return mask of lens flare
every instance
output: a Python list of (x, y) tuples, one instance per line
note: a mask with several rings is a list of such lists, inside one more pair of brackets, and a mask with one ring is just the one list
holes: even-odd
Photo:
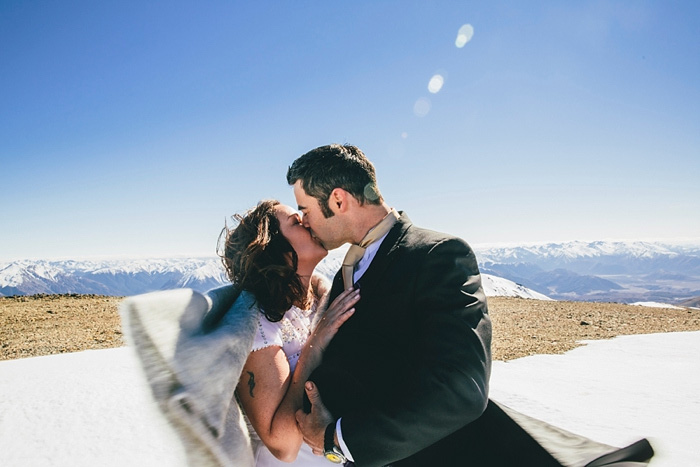
[(430, 80), (428, 86), (428, 88), (429, 92), (434, 94), (439, 92), (444, 84), (444, 80), (443, 76), (439, 74), (435, 74)]
[(415, 102), (414, 107), (414, 114), (419, 117), (424, 117), (429, 113), (431, 108), (431, 104), (430, 100), (424, 97), (421, 97)]
[(474, 33), (474, 30), (471, 24), (465, 24), (459, 29), (455, 44), (457, 48), (461, 48), (465, 46), (472, 38)]

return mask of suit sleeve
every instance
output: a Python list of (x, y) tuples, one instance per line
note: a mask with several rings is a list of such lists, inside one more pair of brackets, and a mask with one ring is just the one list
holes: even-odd
[(343, 416), (342, 425), (344, 439), (358, 465), (384, 465), (411, 456), (475, 420), (483, 413), (488, 401), (488, 384), (491, 362), (491, 326), (475, 256), (467, 244), (455, 237), (441, 242), (426, 251), (421, 264), (417, 265), (418, 275), (413, 293), (414, 308), (408, 314), (406, 319), (412, 319), (420, 331), (417, 335), (418, 357), (414, 364), (409, 385), (395, 388), (396, 397), (381, 406)]

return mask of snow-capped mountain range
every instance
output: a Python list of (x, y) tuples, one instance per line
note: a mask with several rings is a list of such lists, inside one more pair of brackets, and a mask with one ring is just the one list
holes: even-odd
[(535, 263), (552, 268), (567, 267), (576, 269), (582, 273), (614, 274), (623, 272), (638, 273), (635, 268), (646, 269), (648, 273), (656, 272), (659, 267), (674, 270), (681, 270), (686, 273), (700, 274), (700, 240), (696, 243), (684, 243), (674, 244), (655, 242), (633, 241), (600, 241), (590, 242), (574, 241), (570, 242), (514, 245), (481, 245), (474, 248), (478, 255), (481, 263)]
[[(128, 296), (152, 291), (188, 287), (202, 292), (229, 282), (219, 259), (214, 257), (204, 258), (134, 259), (126, 259), (39, 261), (26, 260), (0, 264), (0, 296), (43, 294), (95, 294), (119, 296)], [(486, 294), (490, 296), (508, 296), (548, 300), (549, 298), (506, 279), (485, 275), (483, 281)], [(340, 267), (344, 252), (336, 250), (317, 266), (318, 272), (330, 279)]]
[(218, 258), (186, 258), (140, 259), (64, 260), (53, 261), (43, 260), (26, 260), (0, 264), (0, 295), (26, 295), (44, 293), (49, 294), (72, 293), (123, 296), (168, 289), (186, 287), (198, 290), (207, 290), (222, 284), (226, 279), (225, 273)]
[[(700, 244), (666, 244), (654, 242), (569, 242), (525, 245), (474, 245), (482, 273), (485, 292), (490, 296), (513, 296), (526, 298), (632, 302), (645, 301), (676, 303), (700, 296)], [(217, 257), (195, 258), (55, 260), (28, 260), (0, 263), (0, 295), (58, 294), (69, 293), (127, 296), (158, 290), (187, 287), (202, 291), (227, 283), (227, 279), (220, 261)], [(339, 269), (345, 249), (332, 251), (318, 267), (319, 272), (330, 278)]]
[(674, 303), (700, 296), (700, 241), (679, 243), (646, 242), (638, 241), (605, 241), (587, 242), (576, 241), (572, 242), (505, 246), (499, 245), (480, 245), (474, 247), (482, 272), (506, 278), (556, 299), (623, 302), (652, 301)]

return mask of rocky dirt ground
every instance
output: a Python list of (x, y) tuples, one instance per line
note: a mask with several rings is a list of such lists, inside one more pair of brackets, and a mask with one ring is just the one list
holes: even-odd
[(93, 349), (102, 349), (122, 346), (121, 321), (118, 312), (118, 304), (122, 298), (90, 295), (32, 295), (34, 296), (0, 297), (0, 360), (47, 355)]
[(557, 301), (545, 301), (500, 297), (490, 297), (488, 302), (493, 324), (493, 356), (495, 360), (509, 360), (533, 354), (560, 354), (577, 347), (582, 340), (607, 339), (621, 335), (645, 334), (667, 332), (700, 331), (700, 310), (691, 308), (681, 309), (657, 308), (610, 303)]
[[(498, 360), (509, 360), (529, 355), (563, 353), (577, 346), (580, 340), (606, 339), (621, 335), (700, 330), (700, 310), (691, 308), (681, 310), (643, 307), (609, 303), (543, 301), (501, 297), (490, 297), (489, 308), (493, 323), (493, 359)], [(38, 295), (21, 297), (0, 297), (0, 360), (4, 360), (94, 349), (118, 347), (123, 345), (118, 305), (122, 298), (90, 295)]]

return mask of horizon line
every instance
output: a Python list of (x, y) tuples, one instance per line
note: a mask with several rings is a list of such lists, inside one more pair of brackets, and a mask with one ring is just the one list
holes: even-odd
[[(587, 244), (599, 242), (610, 243), (620, 242), (625, 243), (650, 243), (679, 246), (700, 246), (700, 237), (676, 237), (672, 238), (638, 238), (634, 239), (624, 238), (611, 238), (592, 240), (563, 240), (508, 242), (498, 242), (468, 243), (475, 249), (484, 249), (508, 247), (518, 247), (539, 246), (553, 244), (586, 243)], [(0, 259), (0, 263), (11, 263), (23, 261), (80, 261), (139, 260), (178, 259), (209, 259), (220, 258), (216, 253), (193, 253), (161, 254), (150, 255), (130, 253), (118, 254), (90, 255), (60, 255), (48, 257), (17, 257)], [(345, 247), (341, 246), (336, 251)]]

